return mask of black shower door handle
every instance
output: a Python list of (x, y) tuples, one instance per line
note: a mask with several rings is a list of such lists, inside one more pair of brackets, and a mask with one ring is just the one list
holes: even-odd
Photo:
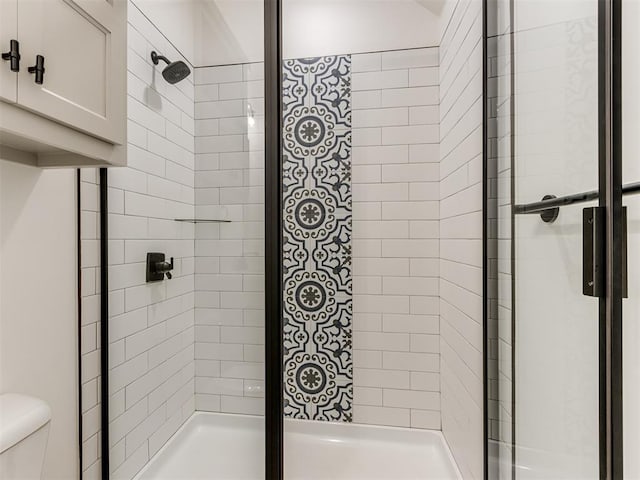
[[(599, 207), (583, 208), (583, 293), (586, 296), (605, 298), (607, 281), (606, 276), (606, 236), (607, 208)], [(622, 260), (623, 264), (621, 270), (622, 297), (626, 299), (628, 290), (627, 261), (627, 210), (624, 206), (621, 211), (623, 228), (622, 235)]]
[(605, 246), (606, 236), (606, 207), (590, 207), (583, 209), (583, 293), (585, 296), (602, 297), (606, 295), (606, 252)]

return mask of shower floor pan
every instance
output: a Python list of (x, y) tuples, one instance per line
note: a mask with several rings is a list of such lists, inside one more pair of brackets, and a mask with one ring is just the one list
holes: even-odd
[[(457, 480), (461, 478), (441, 432), (433, 431), (285, 419), (285, 480), (354, 480), (358, 479), (417, 480)], [(137, 476), (136, 480), (150, 480), (179, 479), (183, 480), (210, 479), (224, 480), (239, 479), (263, 480), (264, 444), (263, 436), (264, 422), (263, 417), (197, 412), (180, 429)]]

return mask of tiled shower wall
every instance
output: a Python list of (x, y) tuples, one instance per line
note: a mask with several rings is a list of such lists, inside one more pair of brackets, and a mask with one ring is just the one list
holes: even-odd
[[(429, 48), (352, 56), (353, 194), (354, 356), (354, 422), (440, 429), (438, 281), (439, 267), (439, 169), (438, 48)], [(196, 239), (196, 394), (198, 410), (249, 413), (262, 412), (262, 372), (263, 338), (262, 315), (263, 290), (253, 291), (263, 272), (262, 242), (263, 152), (258, 150), (263, 139), (261, 64), (196, 69), (196, 209), (198, 218), (228, 218), (232, 223), (198, 225)]]
[[(151, 46), (179, 56), (134, 7), (130, 23), (130, 167), (109, 170), (111, 274), (112, 360), (120, 363), (112, 373), (113, 464), (119, 477), (132, 476), (195, 408), (199, 410), (259, 414), (263, 412), (264, 300), (264, 113), (262, 64), (198, 68), (188, 80), (172, 87), (150, 76), (154, 71), (147, 59)], [(468, 217), (451, 210), (450, 196), (460, 194), (474, 221), (481, 207), (465, 197), (478, 174), (475, 170), (481, 150), (466, 147), (464, 104), (438, 87), (440, 81), (459, 95), (472, 79), (460, 85), (471, 67), (464, 63), (472, 53), (443, 55), (445, 71), (439, 65), (439, 48), (352, 55), (353, 136), (352, 169), (353, 198), (354, 352), (354, 422), (436, 429), (441, 425), (441, 355), (467, 352), (455, 333), (456, 310), (446, 296), (465, 288), (467, 278), (454, 278), (465, 265), (474, 268), (476, 241), (459, 243), (476, 224), (466, 225)], [(151, 287), (144, 284), (144, 254), (154, 249), (176, 257), (176, 278)], [(87, 385), (97, 389), (97, 350), (87, 349)], [(97, 316), (95, 283), (86, 276), (88, 311)], [(454, 388), (468, 384), (458, 358), (453, 357)], [(97, 458), (96, 435), (87, 438), (85, 458)], [(465, 32), (444, 34), (450, 45), (459, 46)], [(96, 199), (87, 202), (88, 224), (94, 221)], [(95, 405), (87, 401), (87, 419), (97, 421)], [(202, 224), (178, 223), (174, 218), (199, 218)], [(93, 175), (85, 175), (87, 188), (94, 194)], [(465, 397), (456, 389), (452, 401), (464, 403)], [(441, 249), (440, 233), (452, 240)], [(97, 251), (97, 242), (87, 237), (89, 247)], [(439, 131), (441, 120), (449, 133)], [(441, 139), (447, 150), (440, 152)]]
[[(193, 86), (191, 77), (175, 86), (168, 85), (150, 60), (150, 50), (157, 50), (172, 58), (180, 58), (179, 54), (134, 5), (130, 3), (128, 38), (128, 167), (108, 169), (109, 234), (110, 408), (110, 465), (113, 478), (129, 479), (135, 475), (194, 411), (194, 228), (192, 224), (176, 222), (176, 218), (194, 218), (194, 153)], [(83, 328), (83, 367), (83, 455), (85, 478), (100, 478), (98, 455), (99, 405), (89, 408), (99, 399), (98, 374), (98, 343), (99, 294), (98, 263), (96, 170), (83, 171), (82, 196), (83, 242), (82, 246)], [(149, 284), (145, 282), (146, 252), (162, 252), (176, 259), (172, 280)]]
[(438, 312), (439, 200), (439, 128), (438, 47), (357, 55), (353, 55), (353, 174), (354, 351), (354, 423), (440, 429), (439, 326)]
[(263, 63), (195, 69), (196, 160), (195, 201), (196, 216), (203, 220), (226, 220), (230, 223), (201, 223), (196, 225), (196, 340), (195, 350), (196, 374), (195, 389), (197, 410), (262, 415), (264, 407), (263, 390), (264, 362), (264, 106)]
[[(193, 339), (194, 276), (193, 225), (177, 222), (177, 218), (194, 217), (193, 88), (191, 77), (173, 87), (163, 80), (149, 58), (150, 50), (155, 49), (178, 59), (179, 54), (135, 7), (129, 9), (128, 108), (129, 123), (128, 134), (128, 168), (109, 170), (109, 201), (110, 375), (110, 431), (111, 449), (110, 464), (114, 478), (130, 478), (148, 461), (194, 410), (193, 383)], [(172, 280), (149, 284), (145, 283), (145, 260), (148, 251), (163, 252), (176, 259)]]
[(475, 0), (449, 0), (446, 10), (451, 9), (441, 42), (440, 71), (440, 325), (442, 417), (442, 429), (464, 477), (469, 479), (482, 477), (483, 439), (483, 417), (482, 254), (482, 151), (483, 146), (482, 135), (482, 63), (483, 59), (482, 36), (482, 2)]

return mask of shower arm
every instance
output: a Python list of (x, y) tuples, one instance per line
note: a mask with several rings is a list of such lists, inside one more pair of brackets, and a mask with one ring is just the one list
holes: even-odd
[(154, 50), (151, 53), (151, 58), (154, 65), (158, 65), (159, 61), (160, 60), (164, 61), (167, 65), (171, 64), (171, 63), (165, 56), (157, 54)]

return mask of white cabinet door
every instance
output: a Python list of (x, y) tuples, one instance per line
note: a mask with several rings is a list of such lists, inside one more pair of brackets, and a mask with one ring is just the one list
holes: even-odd
[[(117, 144), (122, 144), (126, 137), (126, 0), (18, 0), (18, 32), (22, 53), (22, 63), (18, 83), (18, 104), (50, 118)], [(37, 56), (44, 57), (44, 72), (41, 84), (36, 83), (36, 74), (28, 72), (28, 68), (36, 65)]]
[[(0, 52), (5, 53), (10, 51), (10, 44), (11, 40), (18, 40), (17, 35), (17, 0), (0, 0)], [(0, 60), (0, 99), (9, 102), (16, 102), (17, 98), (17, 91), (18, 73), (11, 71), (10, 61)]]

